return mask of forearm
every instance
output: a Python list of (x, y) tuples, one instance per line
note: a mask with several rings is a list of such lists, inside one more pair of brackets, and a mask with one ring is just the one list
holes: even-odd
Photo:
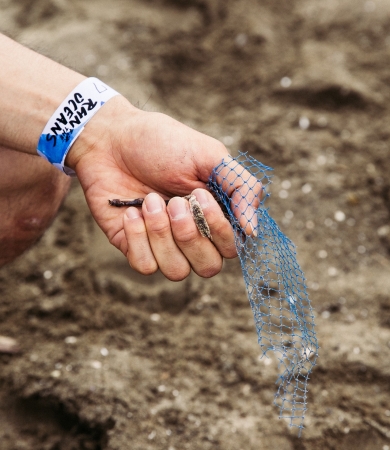
[(45, 125), (63, 99), (86, 77), (55, 62), (27, 48), (0, 34), (0, 145), (14, 150), (36, 155), (36, 149), (39, 138)]

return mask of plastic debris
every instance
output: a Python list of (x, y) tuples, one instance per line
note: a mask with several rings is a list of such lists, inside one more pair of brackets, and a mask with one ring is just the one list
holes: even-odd
[(270, 179), (269, 171), (273, 170), (246, 154), (241, 153), (235, 158), (227, 158), (213, 170), (208, 186), (222, 206), (235, 231), (235, 241), (250, 304), (253, 312), (259, 342), (263, 357), (267, 357), (269, 352), (273, 352), (279, 361), (280, 374), (276, 382), (278, 386), (274, 402), (279, 408), (279, 417), (288, 419), (290, 426), (299, 428), (299, 435), (303, 427), (303, 421), (307, 407), (307, 386), (310, 373), (315, 365), (318, 354), (318, 345), (314, 327), (314, 316), (307, 293), (304, 275), (297, 262), (294, 244), (282, 233), (264, 205), (265, 200), (269, 196), (266, 192)]

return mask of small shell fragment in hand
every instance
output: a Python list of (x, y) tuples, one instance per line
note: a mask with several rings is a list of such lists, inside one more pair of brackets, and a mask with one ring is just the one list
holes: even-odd
[(189, 202), (190, 211), (194, 219), (196, 225), (202, 237), (208, 237), (212, 242), (212, 238), (209, 226), (203, 213), (200, 203), (196, 199), (195, 195), (189, 195), (185, 197)]
[(14, 354), (19, 352), (19, 346), (16, 340), (12, 338), (0, 335), (0, 353)]

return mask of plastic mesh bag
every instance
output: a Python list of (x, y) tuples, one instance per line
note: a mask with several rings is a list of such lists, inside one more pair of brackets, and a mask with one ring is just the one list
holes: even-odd
[(283, 234), (264, 206), (267, 196), (266, 189), (271, 177), (266, 173), (272, 170), (246, 154), (240, 153), (237, 158), (226, 159), (214, 169), (209, 181), (209, 187), (217, 199), (222, 204), (235, 232), (235, 241), (250, 304), (253, 312), (258, 339), (264, 358), (272, 350), (279, 360), (280, 375), (277, 381), (277, 390), (274, 403), (279, 407), (279, 417), (288, 419), (291, 426), (299, 428), (299, 435), (302, 430), (307, 401), (307, 385), (310, 373), (316, 362), (318, 347), (314, 326), (314, 316), (307, 293), (304, 275), (297, 262), (294, 244)]

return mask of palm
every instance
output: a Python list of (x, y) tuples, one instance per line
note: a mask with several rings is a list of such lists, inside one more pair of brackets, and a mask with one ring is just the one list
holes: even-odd
[[(213, 139), (195, 131), (164, 115), (156, 114), (155, 120), (151, 122), (149, 113), (148, 117), (141, 114), (139, 120), (143, 122), (137, 124), (137, 135), (132, 131), (132, 127), (121, 127), (122, 133), (105, 142), (110, 142), (109, 148), (105, 145), (87, 155), (77, 169), (78, 176), (85, 193), (88, 204), (95, 219), (112, 243), (126, 255), (127, 247), (123, 226), (123, 210), (108, 206), (108, 199), (117, 198), (142, 198), (151, 192), (157, 192), (166, 199), (177, 195), (183, 196), (200, 187), (204, 187), (213, 166), (217, 164), (227, 152), (222, 145)], [(203, 164), (200, 171), (195, 162), (195, 155)], [(157, 120), (160, 126), (155, 126)], [(211, 162), (203, 161), (208, 158)], [(212, 153), (213, 146), (216, 151)], [(203, 154), (203, 159), (198, 157)]]

